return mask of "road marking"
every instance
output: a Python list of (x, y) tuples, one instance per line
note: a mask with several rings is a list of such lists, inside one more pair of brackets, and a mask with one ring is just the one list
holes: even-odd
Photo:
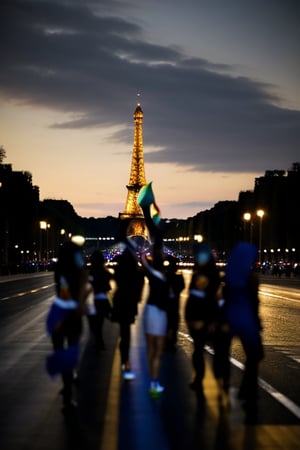
[[(261, 378), (258, 378), (259, 386), (263, 389), (276, 400), (280, 403), (293, 414), (300, 420), (300, 407), (287, 397), (283, 394), (278, 391), (272, 386)], [(230, 357), (230, 361), (234, 366), (243, 371), (245, 368), (244, 364), (232, 357)], [(177, 332), (182, 336), (188, 340), (188, 341), (193, 342), (192, 338), (189, 334), (181, 332)], [(214, 355), (213, 349), (208, 346), (204, 346), (205, 349), (209, 354)]]
[(293, 302), (299, 303), (300, 301), (300, 300), (292, 299), (289, 297), (281, 296), (276, 294), (272, 294), (264, 291), (263, 290), (259, 290), (259, 294), (270, 297), (279, 299), (288, 301)]
[[(25, 331), (33, 325), (38, 322), (38, 323), (42, 321), (40, 320), (45, 317), (47, 315), (48, 311), (49, 310), (43, 310), (42, 312), (37, 315), (31, 320), (27, 322), (22, 326), (17, 328), (16, 331), (8, 335), (4, 338), (3, 342), (7, 343), (15, 339)], [(45, 303), (49, 303), (54, 298), (51, 296), (45, 300)]]
[(266, 382), (263, 379), (259, 378), (259, 385), (275, 399), (291, 412), (299, 419), (300, 419), (300, 407), (297, 405), (291, 400), (283, 394), (276, 390), (276, 389)]
[(39, 291), (47, 289), (55, 285), (52, 283), (48, 285), (47, 285), (37, 288), (22, 292), (15, 294), (14, 295), (1, 298), (0, 297), (0, 301), (3, 301), (15, 298), (22, 297), (26, 295), (27, 295), (39, 292)]

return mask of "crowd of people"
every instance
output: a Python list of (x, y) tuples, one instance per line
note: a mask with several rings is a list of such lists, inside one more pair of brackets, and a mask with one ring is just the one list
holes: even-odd
[(194, 246), (194, 268), (189, 286), (185, 286), (182, 274), (177, 270), (176, 257), (164, 254), (163, 231), (160, 225), (159, 212), (150, 183), (142, 188), (138, 197), (138, 202), (143, 211), (146, 225), (150, 235), (151, 251), (141, 255), (137, 250), (134, 239), (127, 235), (129, 221), (122, 221), (118, 238), (123, 247), (113, 274), (106, 267), (103, 254), (98, 249), (91, 255), (89, 268), (85, 263), (81, 247), (71, 241), (62, 245), (54, 273), (56, 294), (47, 316), (46, 326), (53, 345), (53, 352), (47, 356), (47, 370), (50, 376), (62, 375), (62, 386), (63, 411), (67, 412), (75, 408), (72, 391), (80, 356), (80, 343), (83, 316), (87, 317), (91, 335), (98, 350), (105, 351), (105, 337), (102, 332), (105, 319), (117, 323), (119, 327), (119, 346), (122, 376), (125, 381), (134, 380), (136, 376), (130, 362), (131, 327), (138, 315), (138, 305), (141, 300), (146, 277), (148, 281), (148, 291), (142, 319), (145, 334), (149, 375), (149, 394), (155, 398), (161, 396), (164, 390), (160, 382), (161, 362), (165, 351), (176, 351), (179, 322), (180, 295), (186, 287), (188, 294), (184, 312), (184, 319), (193, 342), (192, 366), (194, 375), (190, 385), (200, 402), (206, 400), (203, 385), (205, 370), (204, 348), (207, 343), (213, 346), (213, 370), (221, 396), (228, 395), (230, 384), (230, 349), (233, 338), (239, 338), (245, 354), (245, 368), (239, 391), (239, 397), (243, 403), (247, 415), (255, 417), (257, 406), (257, 384), (259, 363), (263, 357), (258, 291), (259, 280), (254, 269), (258, 250), (250, 243), (240, 242), (232, 250), (224, 273), (218, 268), (213, 251), (206, 242)]

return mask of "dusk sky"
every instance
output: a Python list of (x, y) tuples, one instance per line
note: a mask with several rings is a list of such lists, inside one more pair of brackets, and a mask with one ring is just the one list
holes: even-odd
[(240, 191), (253, 189), (255, 178), (264, 175), (266, 170), (280, 169), (287, 170), (300, 159), (300, 2), (295, 0), (100, 0), (2, 0), (0, 8), (0, 144), (5, 148), (7, 156), (3, 163), (11, 163), (14, 169), (32, 172), (33, 184), (40, 187), (40, 198), (65, 199), (72, 203), (77, 213), (84, 217), (116, 216), (124, 210), (129, 179), (134, 129), (133, 114), (138, 100), (144, 112), (143, 131), (146, 180), (152, 181), (157, 203), (164, 218), (186, 218), (211, 207), (220, 200), (237, 200)]

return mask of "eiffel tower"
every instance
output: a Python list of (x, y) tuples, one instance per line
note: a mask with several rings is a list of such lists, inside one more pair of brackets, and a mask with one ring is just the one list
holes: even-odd
[(127, 236), (140, 236), (148, 240), (149, 238), (149, 233), (147, 228), (142, 210), (137, 202), (138, 193), (142, 187), (147, 184), (145, 174), (143, 150), (143, 136), (142, 132), (143, 114), (140, 103), (138, 102), (133, 116), (135, 125), (134, 133), (133, 152), (132, 150), (131, 168), (129, 182), (126, 187), (128, 191), (125, 208), (124, 212), (119, 214), (119, 219), (130, 219), (130, 223), (127, 230)]

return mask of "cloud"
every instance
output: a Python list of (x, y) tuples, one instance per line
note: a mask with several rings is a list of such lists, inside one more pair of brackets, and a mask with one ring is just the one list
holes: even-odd
[[(124, 203), (109, 202), (105, 203), (94, 202), (86, 203), (74, 203), (75, 212), (83, 217), (103, 217), (112, 216), (112, 211), (116, 211), (113, 215), (114, 217), (118, 217), (118, 212), (122, 212), (124, 209)], [(94, 212), (97, 211), (97, 214)]]
[[(276, 93), (276, 86), (268, 85), (246, 77), (234, 76), (235, 67), (210, 61), (204, 58), (191, 58), (179, 48), (153, 44), (147, 41), (142, 27), (134, 22), (117, 15), (121, 2), (94, 2), (16, 1), (12, 0), (1, 6), (0, 22), (2, 65), (0, 76), (0, 94), (4, 99), (24, 104), (47, 108), (67, 113), (68, 119), (63, 122), (48, 124), (54, 128), (73, 128), (104, 127), (118, 125), (122, 127), (122, 131), (117, 132), (110, 138), (128, 143), (132, 141), (130, 116), (133, 111), (136, 93), (140, 91), (144, 117), (145, 160), (149, 163), (169, 163), (184, 166), (189, 170), (223, 172), (257, 172), (275, 168), (287, 168), (299, 158), (300, 122), (300, 111), (286, 109), (279, 106), (280, 100)], [(157, 149), (147, 151), (147, 147)]]

